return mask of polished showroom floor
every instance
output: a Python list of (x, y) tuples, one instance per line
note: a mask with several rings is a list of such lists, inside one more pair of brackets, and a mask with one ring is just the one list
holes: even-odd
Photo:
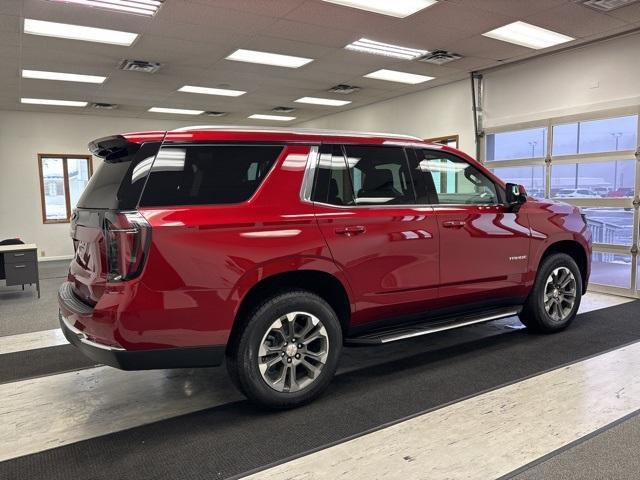
[(326, 395), (309, 406), (286, 412), (264, 412), (250, 405), (230, 384), (223, 369), (124, 372), (91, 363), (69, 346), (56, 328), (55, 290), (64, 275), (64, 264), (52, 263), (42, 267), (43, 297), (38, 301), (30, 291), (0, 288), (0, 478), (119, 478), (174, 478), (335, 479), (511, 478), (526, 479), (638, 478), (640, 438), (640, 304), (618, 297), (589, 293), (584, 300), (580, 315), (571, 329), (554, 336), (531, 335), (513, 319), (374, 348), (346, 348), (339, 372)]

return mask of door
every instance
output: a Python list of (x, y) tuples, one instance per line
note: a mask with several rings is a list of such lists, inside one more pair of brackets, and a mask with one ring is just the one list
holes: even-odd
[(400, 146), (346, 146), (325, 146), (321, 148), (312, 198), (315, 204), (316, 218), (335, 261), (346, 273), (353, 293), (357, 311), (351, 321), (355, 326), (390, 317), (399, 317), (427, 310), (436, 298), (439, 279), (437, 227), (432, 206), (418, 206), (405, 152)]
[(415, 175), (420, 176), (425, 184), (435, 191), (430, 200), (433, 205), (440, 238), (440, 297), (444, 304), (477, 303), (501, 303), (510, 298), (522, 296), (526, 291), (523, 286), (527, 272), (530, 234), (528, 220), (525, 214), (517, 213), (503, 203), (505, 191), (478, 168), (462, 158), (442, 151), (425, 149), (415, 151), (418, 162)]

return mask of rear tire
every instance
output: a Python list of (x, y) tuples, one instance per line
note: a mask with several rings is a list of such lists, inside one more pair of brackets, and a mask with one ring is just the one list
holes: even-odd
[(257, 305), (244, 319), (238, 335), (232, 340), (227, 355), (227, 367), (232, 381), (250, 400), (265, 407), (277, 409), (293, 408), (307, 403), (318, 397), (328, 386), (337, 368), (342, 346), (342, 329), (336, 313), (321, 297), (305, 290), (290, 290), (272, 296)]
[(553, 333), (563, 330), (569, 326), (575, 318), (580, 305), (582, 293), (582, 279), (580, 271), (574, 259), (567, 254), (558, 253), (547, 256), (543, 259), (539, 267), (532, 291), (526, 301), (522, 311), (519, 315), (521, 322), (530, 330), (542, 333)]

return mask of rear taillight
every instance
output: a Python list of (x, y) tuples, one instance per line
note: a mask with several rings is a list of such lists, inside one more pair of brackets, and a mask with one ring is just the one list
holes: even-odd
[(129, 212), (109, 213), (105, 214), (104, 229), (108, 273), (107, 280), (111, 282), (117, 282), (132, 279), (139, 275), (142, 271), (149, 247), (151, 235), (151, 227), (143, 216), (139, 212)]

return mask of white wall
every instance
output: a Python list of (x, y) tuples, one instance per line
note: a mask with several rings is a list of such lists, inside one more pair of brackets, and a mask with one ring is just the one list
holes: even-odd
[(575, 49), (504, 67), (484, 74), (484, 91), (485, 128), (561, 116), (585, 113), (640, 104), (640, 34), (616, 38)]
[(299, 124), (300, 127), (338, 129), (395, 133), (414, 135), (423, 138), (430, 138), (458, 134), (460, 138), (460, 148), (471, 155), (475, 156), (475, 148), (470, 79), (435, 87), (393, 99), (340, 113), (326, 116), (316, 120)]
[[(37, 243), (40, 256), (51, 257), (67, 256), (73, 253), (68, 224), (42, 224), (41, 199), (37, 159), (37, 153), (66, 154), (88, 154), (87, 143), (91, 140), (107, 135), (139, 130), (170, 129), (188, 125), (182, 122), (128, 118), (118, 118), (83, 115), (0, 111), (0, 238), (18, 236), (28, 243)], [(100, 163), (100, 159), (94, 159), (94, 172)]]

